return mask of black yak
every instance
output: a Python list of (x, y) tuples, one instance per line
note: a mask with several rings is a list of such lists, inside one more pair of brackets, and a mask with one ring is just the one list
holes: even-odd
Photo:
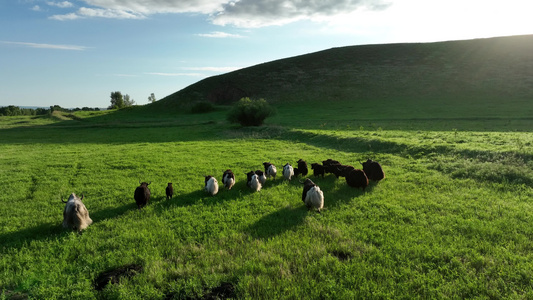
[(311, 166), (312, 170), (313, 168), (313, 173), (315, 177), (320, 176), (320, 174), (323, 178), (325, 174), (325, 170), (324, 166), (317, 163), (312, 163)]
[[(300, 175), (305, 176), (308, 174), (308, 167), (306, 161), (299, 159), (297, 163), (298, 167), (297, 166), (298, 172), (298, 174), (302, 174)], [(295, 176), (297, 176), (296, 171), (295, 172)]]
[(322, 162), (323, 164), (325, 173), (334, 173), (337, 178), (339, 177), (337, 173), (337, 167), (341, 166), (341, 163), (338, 161), (330, 159), (328, 159)]
[(144, 182), (140, 182), (140, 186), (136, 188), (134, 195), (134, 198), (139, 209), (147, 205), (150, 199), (151, 194), (149, 189), (148, 186), (152, 182), (148, 183)]
[(174, 192), (173, 188), (172, 183), (169, 182), (166, 188), (166, 196), (167, 200), (172, 199)]
[(378, 181), (383, 179), (385, 178), (385, 174), (381, 166), (377, 161), (373, 161), (369, 159), (365, 162), (361, 163), (362, 167), (363, 165), (363, 170), (366, 174), (369, 180)]
[(361, 187), (364, 191), (368, 184), (368, 179), (364, 171), (359, 169), (354, 169), (350, 171), (349, 172), (345, 178), (347, 184), (351, 187), (357, 188)]

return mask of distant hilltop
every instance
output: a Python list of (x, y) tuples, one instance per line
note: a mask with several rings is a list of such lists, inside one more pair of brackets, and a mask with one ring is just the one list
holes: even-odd
[[(30, 106), (12, 105), (0, 105), (0, 108), (12, 106), (17, 107), (21, 109), (35, 109), (33, 110), (40, 109), (50, 109), (51, 106)], [(76, 110), (83, 110), (83, 107), (82, 109), (78, 108), (62, 108), (62, 109), (75, 111)], [(98, 108), (98, 107), (96, 108), (90, 108), (91, 110), (95, 110), (97, 109), (102, 111), (107, 110), (107, 107), (101, 108), (102, 107)]]
[(56, 111), (69, 112), (69, 113), (79, 111), (98, 111), (105, 110), (107, 109), (95, 108), (91, 108), (87, 107), (70, 109), (64, 108), (57, 105), (47, 107), (29, 106), (20, 106), (10, 105), (8, 106), (0, 106), (0, 116), (9, 116), (32, 115), (43, 115), (50, 114)]

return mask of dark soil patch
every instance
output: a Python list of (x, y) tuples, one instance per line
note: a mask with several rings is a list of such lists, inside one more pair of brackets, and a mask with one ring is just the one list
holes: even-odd
[(104, 289), (106, 285), (110, 283), (115, 284), (119, 283), (121, 278), (125, 277), (130, 278), (139, 273), (143, 272), (143, 266), (135, 264), (131, 264), (129, 265), (125, 265), (112, 270), (107, 271), (102, 273), (95, 279), (94, 284), (95, 290), (100, 291)]
[(351, 259), (353, 255), (351, 253), (342, 251), (334, 250), (335, 251), (330, 251), (330, 254), (336, 257), (341, 261), (345, 261)]
[[(236, 298), (235, 288), (233, 284), (228, 282), (223, 282), (218, 286), (213, 288), (206, 293), (202, 296), (194, 297), (187, 297), (184, 299), (190, 300), (210, 300), (229, 299)], [(170, 293), (166, 295), (165, 299), (169, 300), (172, 299), (183, 299), (178, 293)]]
[(236, 297), (235, 292), (235, 288), (232, 283), (226, 282), (222, 282), (219, 286), (215, 287), (208, 293), (203, 296), (202, 299), (208, 300), (215, 299), (225, 299), (234, 298)]
[(7, 290), (2, 296), (1, 291), (0, 292), (0, 298), (5, 297), (5, 299), (14, 300), (24, 300), (29, 299), (28, 295), (12, 291)]

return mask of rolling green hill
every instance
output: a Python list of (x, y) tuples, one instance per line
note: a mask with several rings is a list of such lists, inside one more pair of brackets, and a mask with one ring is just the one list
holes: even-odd
[[(443, 105), (454, 107), (450, 114), (456, 117), (472, 116), (478, 105), (486, 105), (490, 116), (512, 115), (525, 117), (531, 115), (531, 108), (524, 109), (524, 104), (533, 100), (533, 35), (470, 40), (423, 43), (368, 45), (341, 47), (265, 63), (205, 79), (187, 87), (153, 104), (153, 109), (180, 110), (197, 101), (208, 101), (220, 105), (230, 104), (244, 96), (267, 99), (270, 103), (283, 104), (304, 101), (314, 103), (349, 102), (378, 109), (397, 111), (405, 100), (420, 107), (420, 115), (448, 117), (448, 109), (442, 110)], [(408, 112), (410, 117), (417, 112)]]

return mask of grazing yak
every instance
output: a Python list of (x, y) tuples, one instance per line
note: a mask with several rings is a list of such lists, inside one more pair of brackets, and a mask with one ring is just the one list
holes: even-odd
[(218, 192), (219, 187), (218, 186), (218, 182), (215, 177), (214, 177), (210, 175), (206, 175), (205, 178), (205, 191), (211, 195), (212, 196), (216, 195)]
[(273, 177), (274, 181), (275, 179), (277, 174), (277, 170), (275, 166), (269, 162), (264, 162), (263, 165), (265, 170), (265, 174), (267, 178)]
[(260, 183), (258, 175), (253, 171), (249, 171), (251, 172), (246, 173), (247, 177), (247, 186), (251, 188), (252, 190), (256, 192), (261, 190), (262, 186), (262, 184)]
[(324, 207), (324, 196), (321, 190), (314, 182), (307, 178), (303, 183), (304, 185), (302, 196), (302, 201), (304, 202), (308, 209), (315, 208), (320, 214), (320, 210)]
[(361, 163), (362, 167), (363, 165), (363, 170), (366, 174), (369, 180), (378, 181), (384, 179), (385, 177), (384, 171), (379, 163), (370, 159), (369, 159), (365, 162)]
[(317, 163), (313, 163), (312, 162), (311, 167), (313, 170), (313, 175), (316, 177), (321, 175), (323, 178), (325, 174), (325, 170), (324, 166)]
[(152, 182), (148, 183), (144, 182), (139, 182), (140, 186), (136, 188), (135, 192), (134, 193), (134, 198), (138, 207), (138, 209), (140, 209), (147, 205), (150, 199), (151, 194), (149, 189), (148, 186)]
[(345, 177), (347, 184), (351, 187), (357, 188), (361, 187), (364, 191), (365, 189), (368, 185), (368, 179), (364, 171), (359, 169), (355, 169), (348, 171)]
[(300, 173), (302, 176), (306, 176), (308, 173), (308, 167), (306, 161), (299, 159), (297, 163), (298, 167), (297, 166), (298, 172), (296, 172), (296, 167), (295, 170), (295, 176), (298, 176)]
[(336, 173), (339, 166), (341, 166), (341, 163), (338, 161), (330, 159), (326, 159), (328, 160), (322, 161), (325, 173), (333, 173), (337, 178), (340, 176), (336, 175), (339, 173)]
[(347, 165), (337, 165), (334, 170), (333, 172), (337, 178), (340, 177), (347, 177), (350, 172), (355, 169), (353, 166)]
[(258, 177), (259, 183), (260, 181), (261, 185), (264, 185), (266, 182), (266, 177), (263, 171), (259, 170), (256, 170), (255, 173)]
[(229, 190), (234, 186), (235, 182), (235, 176), (233, 172), (229, 169), (225, 170), (222, 177), (223, 186)]
[(169, 182), (166, 188), (166, 196), (167, 200), (172, 199), (174, 192), (173, 188), (172, 183)]
[(294, 170), (292, 166), (288, 163), (284, 165), (283, 170), (283, 174), (284, 178), (290, 181), (291, 179), (294, 175)]
[(82, 201), (84, 197), (83, 194), (81, 199), (73, 193), (69, 196), (68, 201), (60, 200), (64, 203), (66, 203), (63, 214), (64, 218), (63, 223), (63, 227), (72, 229), (76, 230), (80, 232), (85, 229), (94, 222), (92, 220), (89, 216), (88, 210)]

